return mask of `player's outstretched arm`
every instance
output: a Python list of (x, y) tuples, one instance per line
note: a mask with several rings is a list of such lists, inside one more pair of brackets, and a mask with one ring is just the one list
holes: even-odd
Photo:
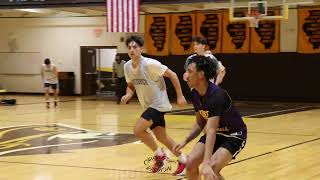
[(208, 118), (205, 130), (206, 132), (206, 139), (205, 148), (204, 161), (202, 162), (210, 162), (211, 157), (213, 150), (214, 145), (216, 140), (216, 129), (218, 128), (219, 122), (219, 116), (213, 116), (215, 117), (210, 117)]
[(216, 139), (216, 130), (218, 127), (219, 120), (219, 116), (213, 116), (215, 117), (210, 117), (208, 118), (205, 130), (206, 131), (206, 135), (205, 152), (204, 157), (203, 164), (200, 171), (201, 177), (202, 175), (206, 178), (204, 179), (216, 179), (218, 178), (214, 172), (212, 168), (211, 155), (212, 157), (213, 149)]
[(169, 69), (167, 69), (163, 75), (163, 76), (168, 77), (171, 81), (175, 89), (177, 97), (177, 104), (180, 105), (185, 105), (187, 103), (185, 98), (182, 92), (181, 86), (178, 78), (176, 74), (176, 73)]
[(121, 102), (121, 103), (126, 104), (133, 96), (135, 91), (135, 87), (134, 87), (133, 83), (127, 83), (127, 86), (126, 93), (123, 97), (122, 95)]
[(226, 73), (226, 68), (221, 64), (223, 63), (219, 62), (218, 65), (217, 77), (216, 78), (215, 84), (218, 85), (221, 83), (222, 83), (222, 82), (224, 78)]
[(184, 148), (186, 144), (187, 144), (197, 137), (201, 132), (205, 125), (205, 119), (204, 121), (198, 112), (196, 112), (196, 121), (191, 130), (189, 134), (185, 139), (185, 140), (178, 144), (174, 146), (173, 151), (179, 153), (180, 153), (182, 148)]

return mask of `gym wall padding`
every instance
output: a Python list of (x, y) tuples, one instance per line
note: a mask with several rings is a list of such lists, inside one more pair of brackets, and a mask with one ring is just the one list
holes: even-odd
[[(272, 53), (242, 54), (215, 54), (216, 57), (223, 63), (226, 68), (226, 75), (221, 86), (228, 91), (231, 96), (236, 100), (270, 100), (309, 101), (320, 102), (320, 85), (319, 81), (320, 73), (319, 69), (320, 65), (320, 54), (281, 53)], [(184, 93), (187, 98), (190, 98), (190, 90), (186, 83), (181, 79), (184, 72), (183, 66), (187, 56), (184, 55), (156, 56), (145, 55), (145, 56), (154, 58), (166, 65), (178, 75)], [(167, 88), (170, 99), (175, 97), (175, 92), (170, 80), (166, 78)], [(127, 54), (122, 54), (124, 59), (128, 59)]]

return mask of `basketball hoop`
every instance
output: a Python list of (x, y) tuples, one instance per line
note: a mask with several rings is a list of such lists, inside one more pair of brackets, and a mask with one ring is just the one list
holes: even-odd
[(251, 14), (247, 14), (247, 17), (251, 17), (252, 18), (248, 19), (250, 23), (250, 27), (258, 28), (259, 26), (259, 22), (261, 15), (258, 11), (252, 11)]

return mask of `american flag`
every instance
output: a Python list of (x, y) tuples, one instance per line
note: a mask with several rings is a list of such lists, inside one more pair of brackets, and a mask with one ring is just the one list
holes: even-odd
[(139, 18), (140, 4), (140, 0), (106, 0), (107, 20), (107, 32), (138, 32), (139, 30)]

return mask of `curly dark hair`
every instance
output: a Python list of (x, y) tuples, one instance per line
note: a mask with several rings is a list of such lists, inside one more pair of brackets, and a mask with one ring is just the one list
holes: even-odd
[(127, 47), (130, 43), (134, 41), (135, 42), (141, 47), (143, 47), (144, 43), (144, 39), (142, 37), (134, 35), (130, 36), (129, 36), (126, 41), (126, 45)]
[(202, 56), (194, 56), (188, 64), (195, 63), (197, 71), (203, 71), (205, 76), (208, 81), (216, 76), (217, 65), (210, 57)]

